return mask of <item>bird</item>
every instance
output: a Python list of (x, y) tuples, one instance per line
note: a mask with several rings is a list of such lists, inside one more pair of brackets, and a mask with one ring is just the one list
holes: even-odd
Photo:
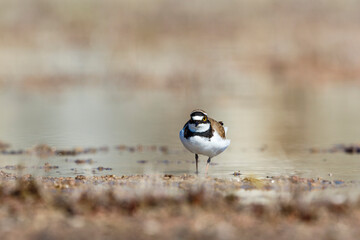
[(180, 139), (185, 148), (191, 152), (195, 154), (196, 170), (196, 174), (198, 174), (198, 161), (199, 155), (203, 155), (208, 157), (205, 173), (206, 175), (212, 158), (218, 155), (224, 151), (229, 146), (231, 141), (230, 139), (226, 139), (227, 127), (224, 127), (222, 121), (217, 121), (213, 119), (208, 117), (207, 113), (203, 110), (199, 109), (196, 109), (191, 112), (190, 116), (190, 120), (187, 121), (182, 129), (179, 134)]

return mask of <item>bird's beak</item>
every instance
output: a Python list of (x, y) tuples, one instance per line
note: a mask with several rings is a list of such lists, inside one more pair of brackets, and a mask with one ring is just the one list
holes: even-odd
[(199, 123), (200, 122), (195, 122), (195, 127), (197, 127)]

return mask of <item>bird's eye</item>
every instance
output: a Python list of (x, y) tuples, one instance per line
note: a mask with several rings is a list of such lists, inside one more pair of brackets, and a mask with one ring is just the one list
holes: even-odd
[(207, 117), (205, 115), (202, 120), (205, 122), (206, 120), (207, 122)]

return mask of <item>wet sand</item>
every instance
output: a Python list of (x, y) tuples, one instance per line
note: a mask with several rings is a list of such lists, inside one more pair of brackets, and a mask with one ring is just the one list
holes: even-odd
[(357, 182), (332, 181), (321, 179), (308, 179), (295, 176), (270, 177), (260, 179), (249, 176), (235, 176), (231, 179), (221, 179), (209, 177), (198, 177), (190, 175), (145, 175), (123, 176), (108, 175), (93, 177), (79, 175), (75, 177), (34, 177), (27, 175), (20, 177), (0, 171), (1, 186), (0, 205), (0, 234), (3, 239), (120, 239), (240, 239), (291, 239), (357, 239), (359, 235), (360, 205), (360, 192)]

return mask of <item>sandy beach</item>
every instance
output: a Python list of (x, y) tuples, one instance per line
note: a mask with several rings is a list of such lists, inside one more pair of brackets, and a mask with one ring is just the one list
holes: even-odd
[(336, 239), (340, 236), (350, 239), (357, 239), (359, 233), (360, 193), (357, 183), (350, 182), (300, 178), (296, 176), (284, 177), (270, 177), (263, 179), (248, 177), (236, 177), (227, 180), (208, 177), (202, 178), (190, 175), (151, 175), (86, 177), (81, 175), (66, 178), (40, 177), (34, 178), (29, 175), (19, 177), (1, 171), (0, 222), (0, 233), (3, 239), (149, 239), (262, 239), (266, 238), (287, 239)]

